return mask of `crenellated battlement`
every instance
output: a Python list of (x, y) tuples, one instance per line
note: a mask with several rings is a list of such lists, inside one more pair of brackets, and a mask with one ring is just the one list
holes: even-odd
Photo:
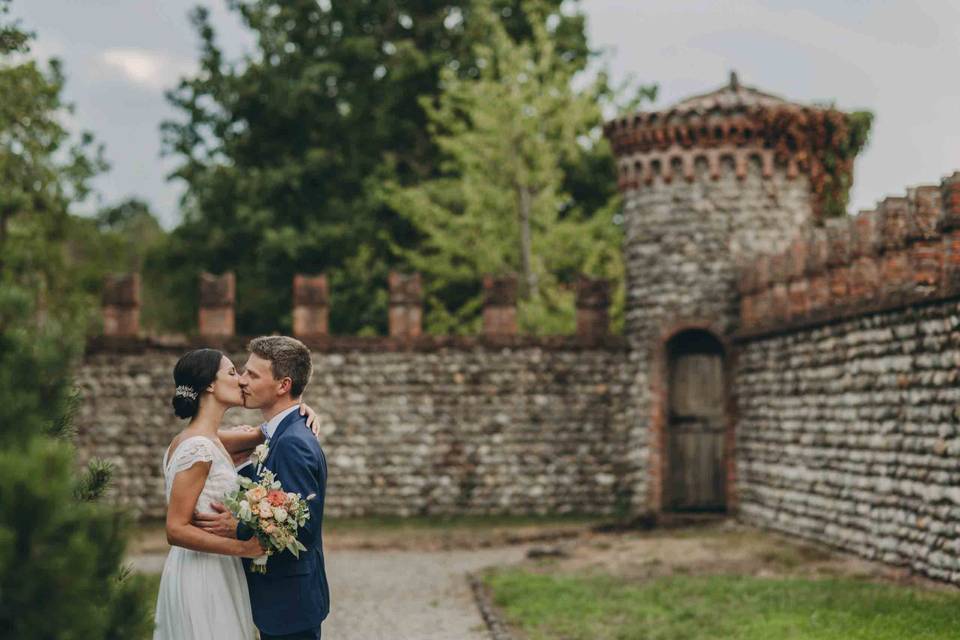
[[(720, 179), (726, 169), (740, 180), (747, 178), (751, 165), (757, 168), (759, 174), (766, 179), (774, 175), (775, 153), (772, 149), (741, 148), (721, 149), (675, 149), (662, 152), (648, 152), (640, 156), (628, 156), (618, 161), (618, 185), (621, 190), (633, 189), (652, 184), (658, 180), (668, 184), (677, 178), (692, 182), (700, 175), (705, 175), (714, 180)], [(787, 177), (792, 179), (799, 175), (803, 165), (792, 157), (785, 161)]]
[[(423, 286), (420, 273), (389, 273), (389, 337), (330, 336), (328, 325), (330, 298), (326, 276), (298, 274), (293, 277), (293, 334), (319, 348), (336, 348), (392, 350), (398, 345), (430, 349), (456, 345), (475, 346), (479, 342), (468, 336), (425, 336), (422, 329)], [(575, 297), (577, 326), (575, 336), (554, 336), (533, 341), (518, 335), (516, 311), (518, 284), (516, 274), (488, 275), (483, 278), (484, 297), (482, 339), (499, 345), (529, 342), (547, 346), (555, 343), (567, 345), (570, 337), (574, 342), (595, 344), (619, 342), (609, 339), (609, 281), (581, 275), (575, 283)], [(140, 329), (140, 274), (114, 274), (105, 279), (102, 299), (103, 335), (91, 340), (91, 348), (100, 351), (114, 349), (122, 352), (138, 345), (161, 347), (171, 339), (145, 339)], [(189, 344), (232, 344), (236, 342), (235, 311), (237, 284), (234, 272), (219, 274), (201, 273), (199, 277), (199, 306), (197, 330), (190, 337), (184, 336), (171, 340), (178, 346)]]
[[(678, 177), (692, 183), (700, 172), (714, 180), (719, 179), (725, 166), (730, 167), (738, 179), (745, 179), (751, 162), (758, 166), (763, 177), (768, 178), (774, 174), (775, 166), (782, 166), (790, 179), (802, 173), (816, 173), (818, 168), (804, 146), (808, 128), (833, 113), (822, 109), (792, 104), (768, 94), (733, 83), (719, 91), (686, 100), (663, 112), (640, 113), (606, 123), (605, 132), (618, 159), (618, 185), (624, 190), (651, 184), (658, 179), (668, 183)], [(704, 164), (705, 171), (697, 172), (697, 164)]]
[(890, 196), (881, 201), (875, 210), (861, 211), (855, 216), (828, 220), (824, 225), (810, 227), (792, 242), (787, 251), (772, 255), (762, 255), (740, 266), (738, 284), (740, 295), (740, 332), (749, 334), (762, 333), (808, 323), (828, 321), (856, 314), (960, 295), (960, 171), (942, 180), (940, 185), (924, 185), (908, 189), (905, 196)]
[(814, 216), (820, 218), (837, 206), (836, 199), (844, 193), (853, 169), (852, 148), (861, 143), (854, 116), (832, 108), (793, 103), (771, 94), (740, 84), (735, 74), (731, 74), (730, 82), (720, 89), (684, 100), (663, 111), (643, 112), (610, 121), (603, 127), (617, 160), (618, 184), (621, 191), (635, 190), (657, 183), (671, 183), (674, 179), (718, 181), (726, 174), (742, 181), (754, 171), (764, 180), (780, 176), (790, 181), (804, 174), (812, 188)]

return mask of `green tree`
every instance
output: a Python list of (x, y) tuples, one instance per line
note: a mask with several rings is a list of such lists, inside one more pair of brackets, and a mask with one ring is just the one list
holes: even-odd
[(58, 119), (64, 106), (60, 94), (64, 77), (56, 63), (45, 73), (27, 56), (30, 35), (4, 19), (10, 9), (7, 0), (0, 0), (0, 89), (5, 100), (0, 101), (0, 359), (0, 628), (4, 637), (23, 639), (114, 639), (143, 637), (150, 625), (143, 581), (129, 579), (121, 567), (126, 537), (126, 519), (119, 511), (96, 501), (107, 485), (109, 467), (94, 461), (81, 476), (74, 475), (74, 452), (69, 442), (72, 399), (69, 370), (79, 352), (85, 319), (71, 315), (75, 310), (71, 276), (65, 268), (63, 234), (70, 221), (67, 207), (87, 191), (87, 181), (99, 164), (84, 152), (90, 138), (67, 150), (68, 136)]
[[(72, 111), (72, 106), (63, 100), (62, 91), (65, 80), (60, 62), (52, 60), (46, 68), (27, 56), (30, 35), (13, 24), (4, 27), (0, 39), (0, 146), (0, 265), (6, 284), (14, 283), (37, 292), (38, 300), (35, 310), (39, 317), (58, 313), (81, 322), (90, 319), (84, 297), (77, 294), (70, 270), (66, 268), (62, 242), (69, 228), (71, 203), (82, 201), (89, 194), (89, 178), (107, 167), (89, 132), (74, 140), (62, 123), (64, 113)], [(1, 0), (0, 17), (9, 11), (9, 0)], [(56, 300), (56, 308), (49, 303)]]
[(49, 321), (38, 328), (31, 294), (10, 284), (0, 288), (0, 625), (4, 637), (23, 639), (121, 639), (145, 637), (151, 626), (147, 586), (143, 580), (129, 577), (121, 565), (130, 523), (123, 512), (97, 501), (107, 486), (110, 467), (94, 460), (80, 476), (75, 474), (74, 450), (69, 441), (72, 402), (69, 371), (81, 343), (72, 328)]
[(442, 333), (476, 331), (481, 300), (477, 285), (484, 273), (517, 272), (520, 276), (520, 328), (535, 333), (566, 333), (574, 327), (572, 280), (580, 271), (622, 282), (620, 227), (614, 222), (620, 199), (611, 191), (589, 211), (567, 191), (567, 171), (593, 161), (613, 174), (611, 153), (599, 132), (603, 99), (611, 94), (603, 73), (589, 87), (574, 89), (574, 78), (582, 68), (557, 49), (549, 7), (541, 2), (525, 2), (524, 11), (531, 19), (532, 37), (522, 42), (511, 37), (499, 15), (479, 7), (473, 18), (489, 37), (473, 48), (480, 72), (476, 77), (464, 77), (447, 68), (443, 72), (439, 99), (422, 98), (434, 142), (443, 154), (442, 175), (410, 187), (389, 186), (384, 193), (389, 204), (422, 233), (424, 241), (413, 249), (394, 247), (410, 265), (426, 275), (429, 330)]
[[(151, 211), (148, 204), (139, 198), (132, 197), (126, 199), (115, 205), (103, 208), (98, 213), (95, 218), (98, 227), (101, 231), (116, 233), (122, 235), (128, 245), (138, 241), (150, 243), (154, 242), (163, 232), (158, 220)], [(142, 257), (138, 251), (128, 248), (124, 253), (136, 261), (130, 264), (131, 268), (139, 268)]]
[[(364, 2), (318, 2), (314, 0), (234, 0), (229, 4), (256, 37), (255, 51), (234, 62), (226, 60), (205, 10), (197, 10), (192, 18), (201, 40), (200, 71), (168, 94), (180, 117), (163, 125), (165, 148), (181, 161), (173, 177), (187, 183), (182, 222), (150, 266), (167, 275), (167, 294), (183, 311), (181, 329), (193, 325), (197, 271), (235, 270), (242, 293), (237, 302), (238, 326), (249, 332), (290, 328), (291, 278), (296, 271), (328, 273), (332, 289), (331, 329), (337, 333), (385, 332), (387, 317), (385, 287), (387, 271), (401, 261), (389, 251), (391, 246), (416, 247), (420, 234), (378, 198), (380, 185), (391, 180), (405, 186), (437, 175), (438, 152), (426, 130), (427, 119), (417, 96), (436, 95), (442, 68), (464, 77), (479, 76), (472, 45), (487, 37), (471, 18), (474, 8), (469, 0), (414, 2), (410, 0), (371, 0)], [(582, 68), (590, 58), (580, 12), (556, 13), (555, 45), (572, 64)], [(532, 26), (519, 0), (488, 1), (513, 37), (523, 40), (532, 36)], [(549, 7), (557, 10), (562, 0), (550, 0)]]
[[(171, 324), (176, 312), (175, 306), (170, 304), (157, 284), (164, 275), (149, 272), (146, 266), (149, 256), (162, 248), (167, 235), (146, 203), (136, 198), (129, 198), (114, 205), (102, 208), (95, 216), (71, 216), (65, 244), (67, 268), (71, 271), (78, 291), (87, 295), (89, 306), (96, 309), (105, 274), (111, 273), (138, 272), (143, 274), (141, 289), (141, 323), (146, 328), (160, 329)], [(99, 331), (99, 325), (91, 325), (91, 331)]]

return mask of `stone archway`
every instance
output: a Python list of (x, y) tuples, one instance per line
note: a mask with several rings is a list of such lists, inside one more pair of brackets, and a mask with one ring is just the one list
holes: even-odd
[(664, 435), (664, 459), (662, 493), (662, 506), (665, 511), (721, 511), (727, 508), (725, 445), (726, 435), (726, 359), (723, 344), (710, 332), (700, 329), (687, 329), (676, 334), (666, 342), (667, 375)]

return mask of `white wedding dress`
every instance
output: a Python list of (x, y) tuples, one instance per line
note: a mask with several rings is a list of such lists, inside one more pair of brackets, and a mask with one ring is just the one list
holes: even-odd
[[(196, 551), (174, 546), (170, 550), (165, 562), (160, 583), (156, 610), (154, 640), (252, 640), (256, 638), (247, 584), (240, 558)], [(225, 494), (238, 488), (238, 477), (231, 460), (220, 446), (204, 436), (193, 436), (182, 441), (173, 452), (170, 460), (164, 455), (163, 465), (167, 503), (175, 475), (199, 462), (212, 462), (209, 473), (196, 505), (196, 511), (211, 513), (210, 502), (223, 502)]]

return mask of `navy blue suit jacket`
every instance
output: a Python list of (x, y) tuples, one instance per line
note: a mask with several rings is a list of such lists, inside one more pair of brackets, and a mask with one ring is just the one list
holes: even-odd
[[(310, 517), (299, 532), (298, 539), (306, 548), (297, 558), (287, 550), (269, 557), (266, 574), (252, 573), (249, 569), (250, 560), (244, 560), (254, 622), (261, 631), (270, 635), (283, 635), (318, 627), (329, 613), (329, 589), (326, 576), (322, 544), (322, 523), (327, 472), (325, 455), (316, 438), (298, 411), (293, 411), (281, 421), (269, 443), (269, 452), (263, 466), (273, 472), (286, 492), (295, 492), (304, 497), (315, 493), (315, 498), (309, 502)], [(246, 526), (238, 525), (238, 538), (247, 539), (253, 534)], [(239, 473), (253, 478), (257, 465), (248, 465)]]

